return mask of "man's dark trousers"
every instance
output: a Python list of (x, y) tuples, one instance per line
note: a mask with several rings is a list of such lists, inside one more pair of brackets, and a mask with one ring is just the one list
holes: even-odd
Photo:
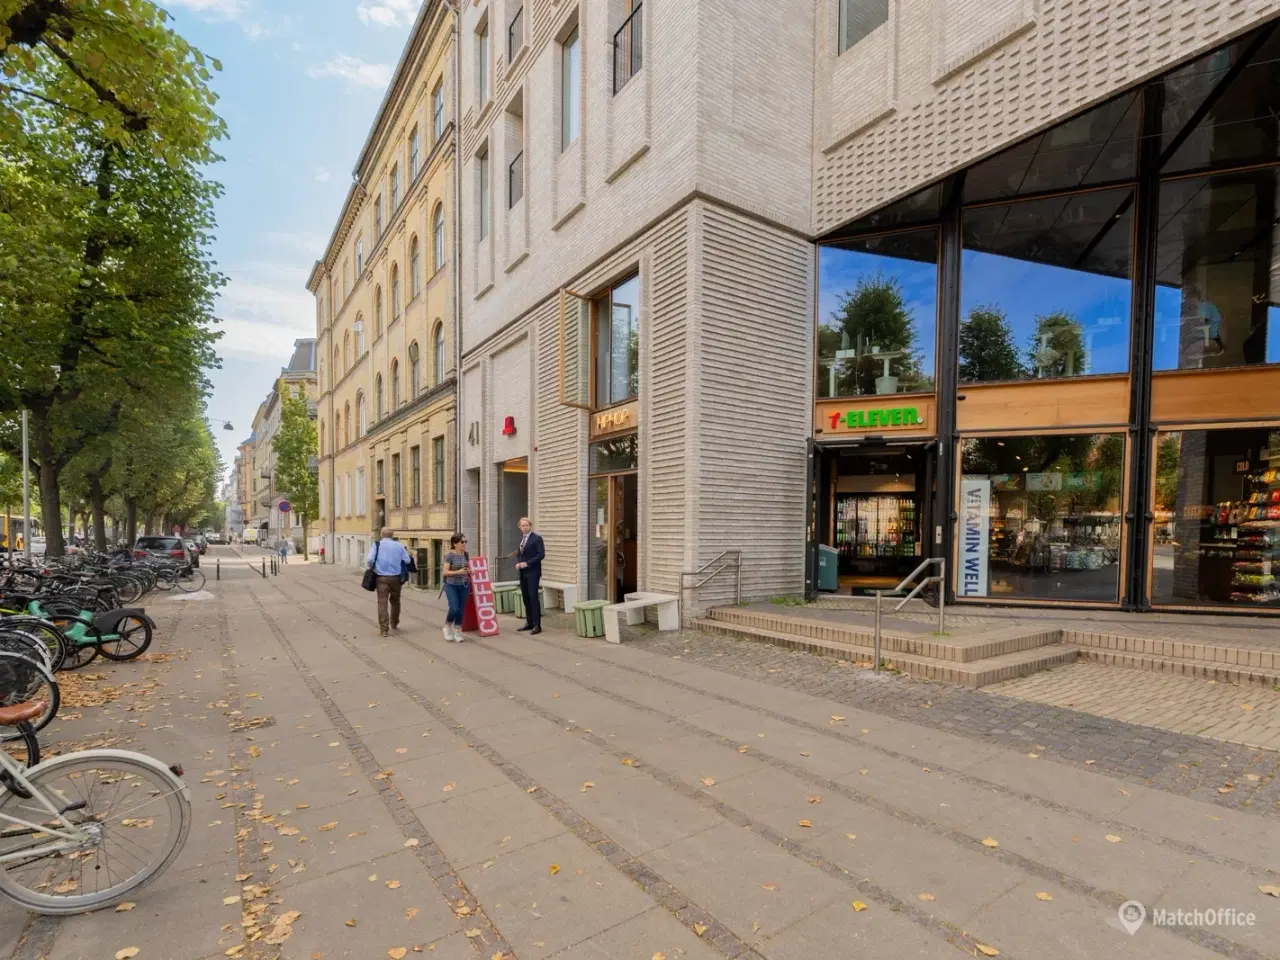
[(527, 568), (519, 571), (519, 582), (526, 615), (526, 625), (531, 628), (540, 628), (540, 569), (531, 569)]

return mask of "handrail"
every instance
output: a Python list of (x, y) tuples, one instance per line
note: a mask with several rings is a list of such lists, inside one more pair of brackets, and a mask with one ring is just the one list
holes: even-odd
[[(680, 604), (684, 606), (684, 593), (690, 586), (696, 591), (731, 567), (736, 568), (735, 604), (740, 604), (742, 595), (742, 550), (726, 549), (695, 571), (685, 571), (680, 574)], [(692, 585), (686, 583), (686, 578), (699, 577), (719, 562), (719, 567)], [(728, 562), (729, 557), (733, 557), (733, 563)]]
[(894, 613), (900, 611), (910, 600), (914, 598), (930, 583), (938, 583), (938, 635), (945, 635), (945, 589), (946, 565), (945, 558), (934, 558), (926, 559), (891, 591), (875, 591), (876, 598), (873, 647), (873, 673), (879, 674), (881, 666), (882, 628), (882, 597), (900, 595), (903, 590), (915, 577), (934, 563), (938, 564), (938, 574), (926, 577), (919, 581), (894, 609)]

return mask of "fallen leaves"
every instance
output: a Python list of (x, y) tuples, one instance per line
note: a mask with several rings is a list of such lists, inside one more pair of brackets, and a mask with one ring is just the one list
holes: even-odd
[(868, 909), (867, 904), (859, 900), (855, 900), (851, 902), (852, 909), (856, 912), (862, 912)]
[(224, 906), (234, 905), (241, 902), (241, 897), (237, 895), (235, 896), (231, 896), (224, 898), (223, 903)]
[(477, 928), (471, 928), (463, 932), (468, 939), (478, 938), (482, 936), (481, 930)]
[(345, 927), (353, 928), (357, 926), (357, 921), (353, 918), (344, 922)]
[(707, 776), (702, 778), (700, 782), (706, 787), (710, 787), (716, 785), (716, 781), (714, 777)]
[(770, 892), (774, 892), (778, 889), (777, 884), (770, 882), (761, 885), (762, 889)]
[(846, 718), (843, 716), (835, 715), (830, 716), (830, 723), (835, 724), (843, 722)]
[(1235, 783), (1228, 781), (1227, 783), (1217, 789), (1218, 794), (1229, 794), (1235, 790)]
[(922, 892), (917, 895), (919, 900), (923, 902), (936, 902), (936, 896), (931, 893), (926, 892)]
[(1262, 893), (1269, 896), (1280, 898), (1280, 886), (1274, 885), (1259, 885), (1258, 890)]
[(132, 946), (121, 949), (115, 953), (115, 960), (130, 960), (138, 955), (140, 951), (139, 947)]
[(811, 820), (806, 819), (802, 819), (798, 821), (798, 825), (803, 828), (812, 828), (813, 824)]
[(554, 863), (549, 866), (549, 875), (555, 875), (559, 873), (561, 868), (559, 864)]
[(329, 832), (333, 830), (337, 827), (338, 823), (339, 822), (333, 821), (317, 827), (320, 832)]
[(800, 751), (800, 756), (808, 758), (809, 756), (810, 758), (810, 753), (806, 751)]
[(636, 762), (633, 758), (629, 757), (625, 757), (620, 761), (624, 765), (631, 766), (635, 766)]
[(301, 916), (301, 912), (296, 910), (287, 912), (277, 917), (271, 930), (264, 938), (264, 942), (270, 945), (281, 945), (291, 936), (293, 923)]
[(987, 847), (995, 849), (999, 847), (999, 841), (990, 836), (983, 839), (982, 844)]
[(862, 768), (858, 770), (859, 775), (867, 776), (870, 772), (868, 768)]
[(851, 840), (855, 840), (856, 838), (856, 834), (852, 833), (847, 833), (846, 835), (847, 839)]
[(976, 950), (984, 956), (991, 957), (999, 956), (1000, 952), (998, 949), (982, 943), (975, 943)]
[(385, 882), (385, 886), (389, 889), (397, 889), (401, 886), (401, 882), (397, 880), (390, 880)]
[(442, 792), (451, 792), (455, 790), (457, 785), (456, 781), (452, 781), (442, 786)]
[(406, 920), (412, 920), (420, 913), (419, 909), (415, 907), (411, 907), (406, 910), (405, 914)]
[(409, 848), (415, 848), (420, 845), (420, 841), (416, 838), (409, 838), (404, 842), (404, 847)]
[(808, 804), (820, 804), (822, 801), (822, 797), (818, 795), (812, 795), (807, 797)]
[(701, 937), (706, 933), (709, 928), (708, 924), (696, 923), (693, 926), (694, 931), (697, 936)]
[(388, 949), (387, 954), (392, 960), (401, 960), (407, 955), (408, 951), (406, 948), (402, 947)]
[(743, 754), (748, 753), (748, 745), (743, 744), (738, 747), (738, 753)]
[(136, 903), (128, 901), (126, 901), (117, 905), (114, 912), (127, 912), (131, 911), (136, 907)]
[(1254, 707), (1251, 703), (1246, 703), (1241, 705), (1240, 710), (1248, 712), (1253, 711)]
[(403, 747), (398, 747), (395, 752), (398, 754), (407, 754), (409, 748)]
[(1037, 892), (1035, 895), (1037, 900), (1048, 902), (1054, 899), (1052, 895), (1046, 892)]
[(582, 786), (580, 792), (584, 793), (591, 789), (595, 787), (595, 783), (591, 781), (585, 781)]
[(1124, 842), (1123, 838), (1119, 836), (1112, 834), (1108, 834), (1103, 838), (1107, 841), (1111, 843), (1120, 843)]

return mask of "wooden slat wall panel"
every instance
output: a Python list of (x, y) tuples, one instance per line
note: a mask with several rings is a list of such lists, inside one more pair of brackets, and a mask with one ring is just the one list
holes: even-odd
[(1069, 380), (1041, 381), (978, 385), (961, 383), (957, 392), (965, 398), (957, 403), (957, 425), (960, 432), (1011, 430), (1081, 426), (1125, 425), (1129, 420), (1130, 392), (1128, 375), (1111, 377), (1093, 377)]
[(1242, 419), (1280, 419), (1280, 366), (1270, 366), (1206, 371), (1189, 371), (1158, 373), (1153, 378), (1152, 408), (1154, 421), (1158, 423), (1228, 421)]

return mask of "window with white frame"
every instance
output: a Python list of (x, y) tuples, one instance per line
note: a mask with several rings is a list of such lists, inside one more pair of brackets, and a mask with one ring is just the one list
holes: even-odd
[(432, 122), (433, 142), (438, 142), (443, 135), (444, 125), (444, 114), (443, 81), (441, 80), (436, 83), (431, 95), (432, 111)]
[(409, 141), (409, 179), (411, 183), (416, 179), (419, 170), (420, 154), (419, 131), (417, 126), (414, 126), (410, 134)]
[(560, 145), (562, 152), (576, 141), (580, 133), (581, 91), (581, 45), (579, 28), (575, 27), (561, 45), (561, 134)]
[(362, 274), (364, 262), (363, 253), (363, 242), (362, 238), (357, 238), (355, 245), (355, 274), (358, 280)]
[(398, 165), (392, 167), (390, 174), (390, 210), (393, 212), (398, 209), (400, 196), (400, 177)]
[(433, 271), (439, 271), (445, 264), (445, 231), (443, 205), (439, 203), (436, 206), (432, 221), (432, 254), (433, 260), (432, 267)]
[(487, 148), (483, 153), (477, 155), (476, 160), (478, 236), (478, 240), (483, 240), (487, 237), (489, 230), (490, 204), (489, 171), (489, 156)]
[(410, 300), (416, 298), (421, 291), (421, 268), (420, 245), (416, 235), (411, 238), (409, 258), (410, 286)]
[(383, 199), (380, 193), (376, 199), (374, 209), (374, 229), (375, 243), (381, 238), (383, 231)]
[(358, 467), (356, 473), (356, 507), (357, 515), (364, 516), (366, 511), (366, 502), (365, 471), (363, 467)]

